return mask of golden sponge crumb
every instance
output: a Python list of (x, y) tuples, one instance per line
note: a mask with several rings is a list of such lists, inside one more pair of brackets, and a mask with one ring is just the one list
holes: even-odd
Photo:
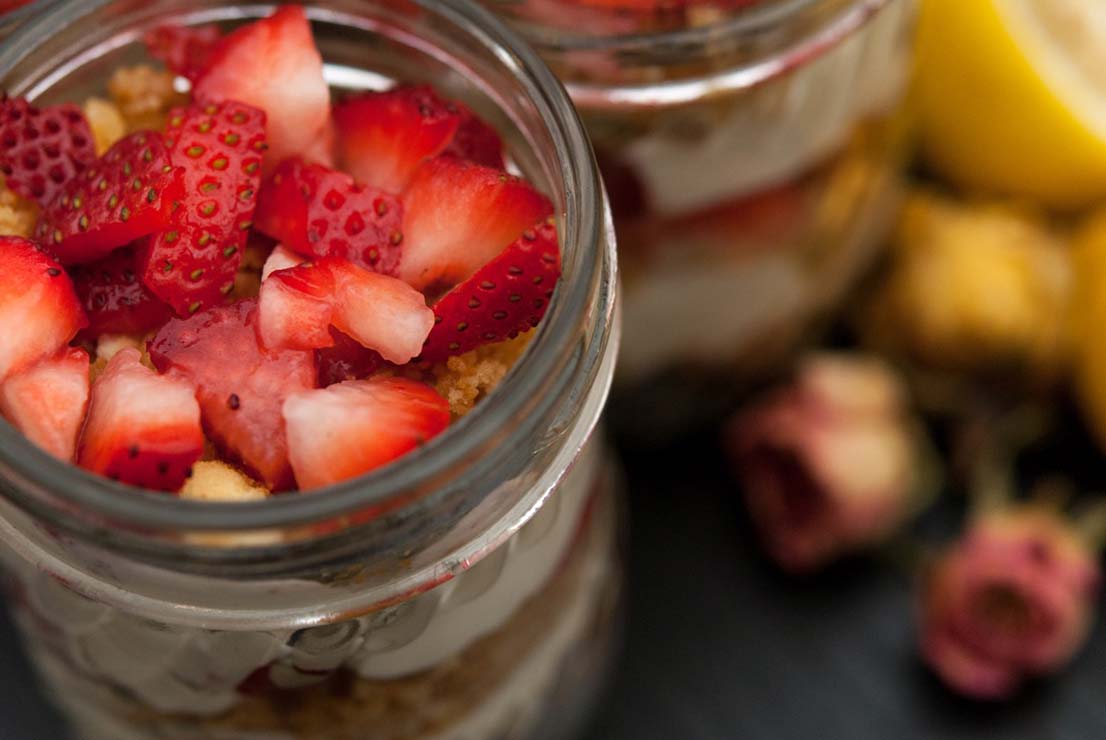
[(6, 187), (2, 176), (0, 176), (0, 235), (9, 235), (30, 238), (33, 234), (38, 217), (38, 207), (35, 202), (25, 199)]
[(93, 97), (88, 99), (83, 106), (83, 111), (93, 133), (97, 155), (101, 155), (127, 133), (127, 123), (119, 107), (106, 99)]
[(242, 255), (242, 260), (234, 281), (233, 297), (238, 299), (257, 297), (260, 291), (263, 267), (272, 249), (271, 245), (250, 239)]
[(107, 83), (108, 91), (125, 119), (129, 131), (144, 129), (164, 129), (166, 114), (170, 109), (187, 103), (187, 97), (174, 88), (174, 75), (168, 71), (158, 70), (146, 65), (118, 68)]
[(270, 492), (261, 484), (249, 478), (235, 468), (223, 462), (217, 461), (199, 461), (193, 467), (192, 475), (186, 482), (180, 493), (181, 498), (193, 500), (235, 502), (261, 500), (267, 498)]
[(432, 367), (433, 386), (448, 401), (453, 417), (461, 417), (469, 413), (478, 402), (489, 394), (503, 379), (525, 349), (533, 334), (532, 330), (510, 341), (483, 346), (462, 355), (453, 357)]

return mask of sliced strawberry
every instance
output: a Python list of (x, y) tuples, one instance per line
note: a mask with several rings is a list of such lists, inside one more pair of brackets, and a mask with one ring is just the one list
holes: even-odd
[(328, 122), (330, 113), (329, 88), (323, 76), (322, 60), (313, 38), (311, 28), (303, 8), (297, 4), (279, 8), (271, 17), (243, 26), (222, 39), (210, 56), (210, 63), (193, 86), (196, 100), (237, 100), (264, 110), (268, 117), (270, 150), (266, 160), (267, 170), (287, 157), (303, 153), (313, 148)]
[(402, 365), (418, 355), (434, 323), (434, 313), (427, 307), (423, 295), (398, 279), (370, 272), (348, 261), (337, 258), (325, 258), (272, 273), (261, 287), (259, 326), (264, 346), (275, 348), (317, 349), (334, 343), (328, 328), (332, 325), (366, 347), (377, 351), (388, 361)]
[(463, 109), (463, 119), (450, 144), (442, 153), (454, 155), (481, 165), (498, 169), (504, 169), (503, 145), (501, 138), (495, 129), (467, 109)]
[(288, 249), (282, 245), (278, 244), (273, 250), (263, 264), (261, 276), (262, 281), (266, 280), (273, 272), (291, 268), (303, 263), (306, 259), (301, 255)]
[(334, 345), (316, 350), (318, 366), (318, 381), (321, 388), (345, 381), (365, 378), (388, 364), (378, 352), (365, 347), (347, 335), (332, 328), (330, 333)]
[(265, 150), (265, 114), (256, 108), (232, 101), (205, 103), (170, 112), (165, 139), (174, 163), (184, 168), (184, 199), (168, 229), (150, 238), (148, 247), (143, 251), (141, 266), (142, 280), (151, 291), (183, 317), (220, 302), (232, 289), (255, 211), (260, 180), (261, 160)]
[(167, 491), (176, 491), (182, 486), (203, 451), (204, 439), (200, 421), (200, 409), (190, 383), (179, 378), (159, 375), (142, 364), (140, 351), (128, 347), (116, 353), (92, 386), (90, 407), (78, 454), (79, 465), (99, 474), (136, 486)]
[(18, 430), (32, 442), (47, 452), (67, 462), (73, 459), (79, 434), (85, 418), (89, 394), (89, 354), (82, 349), (66, 347), (58, 354), (9, 377), (0, 386), (0, 412)]
[(287, 248), (309, 257), (341, 257), (375, 272), (394, 274), (402, 256), (402, 206), (398, 198), (382, 191), (356, 183), (352, 177), (316, 164), (306, 164), (299, 158), (285, 160), (265, 182), (260, 195), (256, 219), (258, 230), (281, 242)]
[(430, 86), (401, 86), (384, 92), (369, 92), (343, 101), (335, 106), (333, 114), (339, 141), (339, 158), (345, 170), (361, 181), (390, 192), (398, 193), (402, 191), (419, 165), (425, 160), (441, 153), (450, 145), (463, 121), (472, 115), (459, 104), (441, 99)]
[(417, 170), (404, 196), (404, 247), (398, 273), (401, 278), (417, 289), (448, 288), (465, 280), (517, 239), (524, 230), (551, 214), (552, 207), (548, 199), (523, 180), (501, 171), (446, 156), (427, 161)]
[(0, 319), (4, 323), (0, 335), (0, 380), (53, 355), (71, 340), (87, 323), (70, 278), (57, 262), (38, 248), (33, 242), (18, 237), (4, 236), (0, 238)]
[(153, 132), (137, 132), (119, 141), (99, 160), (67, 184), (41, 214), (37, 233), (41, 242), (65, 264), (95, 261), (108, 255), (115, 249), (168, 226), (175, 201), (179, 201), (183, 192), (183, 170), (173, 166), (161, 135)]
[(185, 376), (196, 385), (206, 432), (225, 454), (242, 462), (251, 473), (273, 490), (285, 490), (294, 484), (288, 458), (281, 408), (286, 396), (316, 387), (316, 369), (314, 353), (291, 350), (268, 352), (261, 348), (256, 333), (257, 301), (244, 300), (230, 306), (216, 307), (185, 320), (176, 319), (169, 322), (149, 344), (151, 359), (161, 371)]
[(283, 412), (287, 427), (289, 454), (300, 489), (318, 488), (353, 478), (389, 463), (425, 443), (447, 428), (450, 422), (449, 404), (430, 387), (420, 382), (398, 377), (379, 377), (366, 380), (351, 381), (291, 396), (284, 403)]
[(215, 48), (222, 37), (220, 29), (214, 25), (190, 27), (175, 25), (168, 25), (159, 27), (147, 33), (144, 38), (148, 53), (154, 58), (163, 62), (170, 71), (194, 81), (209, 66), (211, 57)]
[(463, 353), (483, 344), (504, 341), (537, 326), (544, 315), (561, 271), (561, 260), (555, 223), (549, 219), (524, 232), (520, 238), (466, 281), (448, 293), (434, 305), (436, 324), (423, 348), (422, 359), (438, 361), (455, 354)]
[(138, 278), (138, 258), (132, 246), (115, 250), (109, 257), (96, 262), (77, 266), (71, 270), (76, 292), (89, 319), (88, 330), (93, 337), (103, 333), (143, 334), (173, 317), (169, 306), (154, 296)]
[(50, 204), (62, 187), (96, 161), (95, 143), (89, 125), (79, 107), (69, 104), (40, 109), (33, 107), (24, 99), (3, 97), (0, 102), (0, 170), (5, 176), (7, 186), (15, 192), (44, 206)]

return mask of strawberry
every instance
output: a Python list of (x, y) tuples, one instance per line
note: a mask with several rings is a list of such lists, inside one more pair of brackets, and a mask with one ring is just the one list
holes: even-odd
[(388, 364), (378, 352), (365, 347), (347, 335), (332, 328), (330, 331), (333, 345), (316, 350), (318, 369), (318, 381), (321, 388), (345, 381), (365, 378)]
[(213, 308), (185, 320), (175, 318), (162, 328), (149, 345), (151, 359), (162, 372), (181, 375), (196, 385), (205, 428), (209, 436), (224, 453), (242, 462), (249, 472), (273, 490), (289, 489), (294, 483), (288, 459), (281, 408), (286, 396), (316, 387), (316, 372), (314, 353), (293, 350), (267, 351), (261, 347), (256, 333), (257, 300), (244, 300), (232, 305)]
[(263, 265), (261, 276), (262, 281), (266, 280), (273, 272), (290, 268), (302, 264), (305, 260), (302, 256), (288, 249), (282, 245), (278, 244), (269, 255)]
[(172, 166), (169, 154), (160, 135), (153, 132), (137, 132), (119, 141), (108, 150), (103, 157), (67, 184), (41, 213), (37, 233), (40, 241), (65, 264), (95, 261), (108, 255), (115, 249), (168, 226), (174, 202), (180, 200), (183, 192), (183, 170)]
[(5, 176), (7, 186), (18, 194), (36, 201), (43, 206), (50, 204), (62, 187), (96, 160), (95, 144), (89, 125), (79, 107), (69, 104), (40, 109), (31, 106), (26, 99), (3, 97), (0, 101), (0, 170)]
[(167, 230), (151, 237), (141, 259), (142, 280), (150, 290), (184, 317), (205, 307), (221, 302), (232, 288), (255, 212), (262, 156), (265, 150), (265, 113), (252, 107), (232, 101), (205, 103), (170, 112), (165, 139), (174, 162), (184, 169), (184, 200)]
[(142, 364), (140, 351), (127, 347), (115, 354), (92, 386), (90, 408), (78, 452), (78, 464), (96, 473), (136, 486), (167, 491), (177, 491), (190, 474), (192, 465), (201, 457), (204, 441), (200, 420), (200, 410), (191, 384), (180, 378), (159, 375)]
[(517, 239), (522, 232), (552, 212), (552, 207), (547, 198), (524, 181), (505, 172), (446, 156), (427, 161), (416, 172), (403, 196), (404, 212), (404, 249), (398, 272), (398, 276), (417, 289), (448, 288), (465, 280)]
[(171, 309), (150, 292), (138, 278), (138, 259), (132, 246), (115, 250), (109, 257), (93, 263), (75, 266), (71, 271), (76, 292), (89, 319), (88, 330), (92, 336), (107, 333), (142, 334), (162, 324), (172, 316)]
[(356, 183), (352, 177), (316, 164), (305, 164), (300, 158), (285, 160), (266, 181), (260, 195), (256, 220), (258, 230), (279, 241), (286, 247), (308, 257), (341, 257), (375, 272), (394, 274), (402, 255), (402, 205), (397, 198), (382, 191)]
[(323, 258), (312, 262), (272, 273), (261, 287), (259, 319), (260, 334), (265, 346), (272, 348), (316, 349), (334, 344), (328, 328), (332, 325), (366, 347), (377, 351), (388, 361), (402, 365), (418, 355), (434, 323), (434, 316), (420, 293), (398, 279), (364, 270), (351, 262), (337, 258)]
[(4, 327), (0, 334), (0, 380), (53, 355), (71, 340), (87, 323), (70, 278), (57, 262), (43, 252), (32, 242), (18, 237), (4, 236), (0, 238), (0, 315)]
[(209, 25), (190, 27), (175, 25), (168, 25), (156, 28), (146, 34), (144, 38), (148, 53), (154, 58), (163, 62), (169, 70), (190, 80), (196, 80), (209, 65), (213, 51), (222, 37), (222, 33), (216, 25)]
[(368, 92), (345, 100), (335, 106), (333, 114), (339, 141), (339, 157), (345, 169), (359, 180), (390, 192), (401, 193), (416, 169), (425, 160), (447, 151), (488, 164), (502, 166), (501, 144), (498, 135), (460, 103), (440, 98), (430, 86), (401, 86), (384, 92)]
[(299, 4), (280, 7), (271, 17), (243, 26), (222, 39), (211, 53), (208, 66), (195, 82), (193, 91), (196, 100), (237, 100), (264, 110), (268, 117), (269, 154), (266, 158), (266, 168), (270, 169), (285, 158), (303, 153), (315, 146), (329, 120), (330, 112), (329, 88), (323, 76), (323, 65), (304, 10)]
[(422, 359), (438, 362), (451, 355), (463, 353), (483, 344), (507, 340), (538, 325), (545, 312), (560, 274), (561, 265), (556, 226), (551, 218), (528, 230), (515, 242), (466, 281), (452, 290), (433, 306), (436, 323), (423, 348)]
[(379, 377), (366, 380), (349, 381), (321, 389), (289, 396), (282, 407), (287, 429), (289, 455), (300, 489), (319, 488), (358, 476), (386, 464), (425, 443), (446, 429), (451, 421), (448, 403), (430, 387), (420, 382), (398, 377)]
[(7, 378), (0, 386), (0, 412), (10, 423), (33, 443), (58, 458), (68, 462), (73, 459), (80, 430), (85, 418), (89, 394), (89, 354), (83, 349), (66, 347), (57, 354)]

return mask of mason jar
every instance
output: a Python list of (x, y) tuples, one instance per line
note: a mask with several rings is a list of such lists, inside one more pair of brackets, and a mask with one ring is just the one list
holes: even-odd
[[(702, 0), (663, 10), (613, 11), (614, 4), (577, 0), (485, 0), (518, 28), (564, 81), (590, 132), (604, 173), (618, 229), (625, 313), (618, 388), (673, 388), (686, 408), (696, 401), (689, 388), (702, 388), (712, 409), (720, 406), (715, 387), (737, 389), (774, 367), (831, 314), (877, 252), (894, 216), (910, 137), (903, 106), (911, 62), (914, 0), (751, 0), (725, 3)], [(631, 413), (638, 420), (649, 402), (636, 393)]]
[[(552, 198), (559, 222), (565, 271), (550, 308), (524, 355), (489, 398), (426, 447), (370, 475), (322, 490), (247, 503), (205, 502), (140, 491), (83, 472), (41, 453), (7, 424), (0, 423), (0, 544), (14, 617), (47, 694), (64, 710), (79, 737), (90, 740), (431, 739), (568, 738), (577, 730), (598, 690), (616, 633), (620, 576), (616, 479), (606, 447), (594, 431), (611, 381), (618, 332), (613, 226), (588, 141), (567, 96), (541, 61), (488, 13), (463, 0), (317, 0), (306, 8), (335, 89), (378, 87), (391, 81), (428, 82), (477, 109), (502, 132), (513, 165)], [(272, 4), (207, 0), (73, 0), (47, 8), (0, 44), (0, 88), (45, 104), (81, 100), (98, 90), (115, 67), (143, 60), (142, 34), (160, 24), (236, 23), (270, 14)]]

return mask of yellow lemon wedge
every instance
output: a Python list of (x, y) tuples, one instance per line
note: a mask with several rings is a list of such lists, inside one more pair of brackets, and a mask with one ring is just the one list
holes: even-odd
[(967, 189), (1033, 198), (1056, 208), (1077, 208), (1106, 197), (1106, 2), (1102, 0), (924, 0), (919, 20), (917, 95), (922, 151), (931, 168)]

